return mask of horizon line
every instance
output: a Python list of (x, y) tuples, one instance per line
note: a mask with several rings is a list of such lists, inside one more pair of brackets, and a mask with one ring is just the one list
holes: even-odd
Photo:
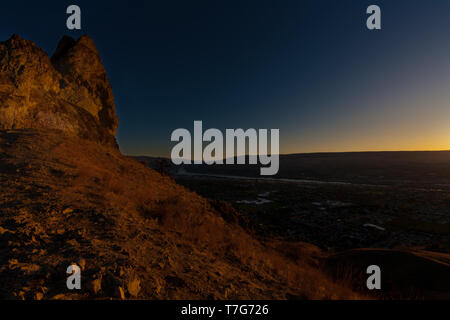
[[(279, 153), (278, 156), (301, 155), (327, 154), (334, 154), (357, 153), (397, 153), (430, 152), (450, 152), (450, 149), (440, 149), (436, 150), (384, 150), (362, 151), (326, 151), (308, 152), (286, 153)], [(124, 155), (132, 157), (142, 157), (163, 158), (170, 159), (170, 156), (152, 155), (145, 155), (141, 154), (137, 155), (123, 153)], [(234, 156), (234, 158), (239, 157), (244, 157), (242, 156)], [(222, 160), (229, 159), (225, 157)], [(249, 157), (249, 154), (244, 155)], [(185, 159), (183, 158), (176, 158), (179, 159)], [(272, 156), (270, 153), (268, 156)], [(260, 155), (255, 155), (258, 156)]]

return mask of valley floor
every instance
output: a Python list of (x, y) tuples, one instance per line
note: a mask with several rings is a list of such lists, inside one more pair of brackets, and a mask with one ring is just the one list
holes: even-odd
[(307, 242), (319, 247), (327, 257), (324, 262), (338, 279), (346, 279), (364, 292), (365, 269), (370, 265), (379, 265), (384, 267), (386, 274), (385, 298), (450, 298), (450, 190), (445, 188), (422, 189), (415, 186), (376, 185), (315, 181), (280, 179), (263, 179), (220, 175), (196, 174), (175, 175), (177, 182), (208, 198), (229, 203), (246, 218), (242, 223), (258, 237), (267, 241), (280, 238), (289, 243)]

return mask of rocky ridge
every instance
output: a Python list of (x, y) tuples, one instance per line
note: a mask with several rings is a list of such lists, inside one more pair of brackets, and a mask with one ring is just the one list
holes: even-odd
[(0, 43), (0, 129), (59, 129), (69, 134), (110, 145), (115, 145), (115, 136), (118, 125), (118, 119), (115, 112), (114, 96), (104, 67), (93, 40), (87, 35), (81, 37), (78, 41), (66, 36), (62, 38), (54, 54), (51, 58), (31, 41), (25, 40), (14, 34), (9, 40)]

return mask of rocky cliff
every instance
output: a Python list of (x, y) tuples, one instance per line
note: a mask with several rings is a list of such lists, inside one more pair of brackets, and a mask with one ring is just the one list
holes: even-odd
[(0, 129), (62, 129), (65, 133), (109, 145), (115, 145), (115, 136), (118, 125), (118, 119), (115, 112), (114, 98), (110, 84), (99, 54), (93, 41), (89, 36), (83, 36), (77, 41), (67, 36), (63, 37), (51, 59), (46, 53), (32, 42), (21, 38), (17, 35), (13, 35), (9, 40), (0, 43)]

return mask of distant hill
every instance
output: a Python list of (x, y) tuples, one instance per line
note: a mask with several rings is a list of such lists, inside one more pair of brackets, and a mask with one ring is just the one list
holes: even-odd
[[(279, 173), (275, 176), (265, 178), (280, 178), (314, 180), (345, 182), (368, 184), (396, 184), (400, 185), (411, 184), (418, 186), (446, 185), (450, 187), (450, 151), (413, 151), (411, 152), (364, 152), (330, 153), (297, 154), (281, 155)], [(184, 171), (192, 173), (229, 175), (260, 177), (259, 172), (260, 165), (183, 165), (177, 168), (173, 165), (173, 171), (177, 172), (180, 168)], [(146, 159), (151, 163), (150, 158), (141, 157), (140, 161)]]

